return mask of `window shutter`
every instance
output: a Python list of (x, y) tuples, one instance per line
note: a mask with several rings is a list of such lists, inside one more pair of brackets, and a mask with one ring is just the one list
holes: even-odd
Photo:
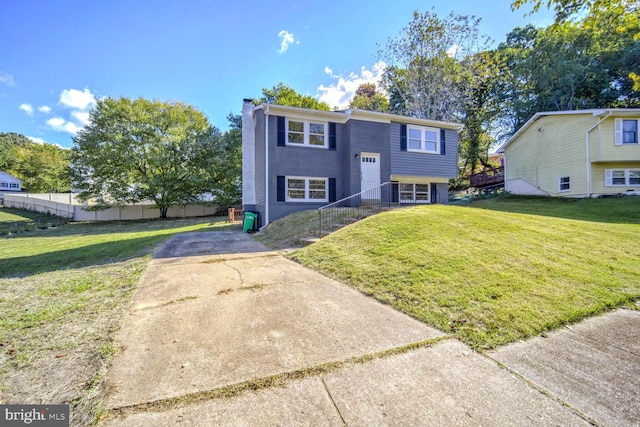
[(446, 150), (445, 135), (445, 131), (446, 130), (442, 129), (440, 131), (440, 154), (442, 155), (446, 155)]
[(399, 183), (397, 182), (391, 182), (391, 202), (394, 203), (398, 203), (399, 201)]
[(285, 201), (286, 199), (286, 181), (285, 176), (277, 176), (277, 201)]
[(615, 120), (615, 145), (622, 145), (623, 143), (623, 119), (617, 118)]
[(329, 202), (331, 203), (336, 201), (336, 178), (329, 178)]
[(336, 123), (329, 123), (329, 149), (335, 151), (336, 149)]
[(403, 151), (407, 151), (407, 127), (406, 123), (401, 125), (400, 134), (400, 150)]
[(286, 144), (286, 128), (285, 117), (281, 116), (277, 116), (277, 145), (280, 146), (285, 146)]
[(437, 184), (435, 183), (431, 183), (430, 186), (430, 202), (433, 203), (437, 203)]
[(608, 169), (606, 170), (605, 171), (605, 186), (612, 186), (613, 184), (613, 170), (609, 169)]

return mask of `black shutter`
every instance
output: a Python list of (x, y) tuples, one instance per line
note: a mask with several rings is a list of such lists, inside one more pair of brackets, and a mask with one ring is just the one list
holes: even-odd
[(391, 192), (392, 190), (391, 201), (393, 203), (398, 203), (399, 201), (399, 183), (397, 182), (391, 182)]
[(437, 184), (435, 183), (431, 183), (430, 186), (430, 202), (433, 203), (437, 203)]
[(336, 201), (336, 178), (329, 178), (329, 202), (331, 203)]
[(442, 155), (446, 155), (446, 150), (445, 135), (445, 131), (446, 130), (442, 129), (440, 131), (440, 154)]
[(407, 127), (406, 123), (401, 125), (400, 134), (400, 150), (403, 151), (407, 151)]
[(285, 201), (286, 199), (286, 185), (285, 176), (277, 176), (277, 201)]
[(285, 117), (281, 116), (277, 116), (277, 145), (280, 146), (285, 146), (286, 144), (286, 140)]
[(329, 149), (335, 151), (336, 149), (336, 123), (329, 123)]

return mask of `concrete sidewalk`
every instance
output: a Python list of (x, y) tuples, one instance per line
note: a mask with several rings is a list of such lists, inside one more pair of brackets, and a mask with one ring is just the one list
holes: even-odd
[[(535, 340), (506, 347), (484, 357), (462, 343), (341, 284), (290, 261), (252, 240), (248, 235), (234, 232), (185, 233), (171, 239), (152, 260), (135, 294), (119, 338), (123, 350), (115, 357), (108, 376), (106, 405), (112, 412), (103, 425), (325, 425), (585, 425), (633, 425), (640, 417), (640, 401), (637, 380), (640, 376), (640, 312), (623, 310), (602, 318), (613, 320), (585, 327), (598, 333), (571, 333), (572, 341), (585, 336), (587, 341), (562, 347), (564, 330), (546, 339), (568, 359), (558, 363), (556, 371), (544, 371), (549, 352)], [(592, 375), (594, 366), (621, 373), (593, 380), (600, 390), (616, 390), (616, 397), (582, 387), (581, 375)], [(595, 355), (587, 372), (580, 372), (580, 357)], [(567, 364), (572, 366), (566, 382), (559, 374)], [(612, 329), (618, 331), (617, 338), (604, 340)]]

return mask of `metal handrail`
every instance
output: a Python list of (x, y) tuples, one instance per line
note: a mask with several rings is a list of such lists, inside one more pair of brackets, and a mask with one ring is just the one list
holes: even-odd
[(383, 209), (401, 205), (399, 204), (398, 182), (386, 182), (380, 185), (333, 202), (318, 209), (319, 215), (319, 235), (322, 236), (330, 232), (379, 212)]

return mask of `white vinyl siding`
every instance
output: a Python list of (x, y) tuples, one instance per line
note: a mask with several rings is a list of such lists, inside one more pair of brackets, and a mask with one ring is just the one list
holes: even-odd
[(328, 125), (327, 123), (305, 120), (287, 119), (286, 124), (286, 144), (296, 146), (304, 146), (322, 148), (328, 148)]
[(328, 178), (318, 177), (306, 177), (289, 176), (285, 177), (286, 187), (286, 202), (328, 202)]
[(605, 169), (605, 186), (640, 186), (640, 169)]

